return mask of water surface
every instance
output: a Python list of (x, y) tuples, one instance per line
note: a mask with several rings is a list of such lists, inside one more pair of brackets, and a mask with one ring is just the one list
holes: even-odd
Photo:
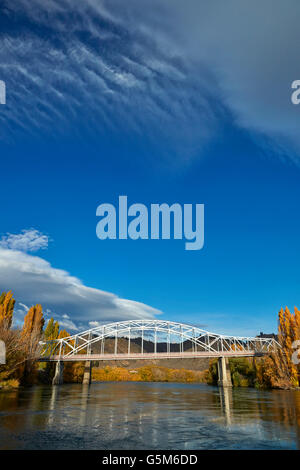
[(9, 392), (0, 392), (0, 449), (192, 449), (300, 449), (300, 392), (284, 391), (260, 391), (248, 388), (240, 389), (222, 389), (201, 384), (141, 383), (123, 383), (94, 383), (90, 386), (83, 386), (79, 384), (56, 386), (41, 386)]

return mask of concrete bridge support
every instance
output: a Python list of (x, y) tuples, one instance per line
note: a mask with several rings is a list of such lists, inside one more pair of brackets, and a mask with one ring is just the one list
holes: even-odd
[(63, 375), (64, 365), (62, 361), (57, 361), (56, 364), (55, 374), (52, 383), (52, 385), (58, 385), (63, 384)]
[(231, 375), (229, 365), (229, 360), (223, 356), (218, 358), (218, 385), (224, 387), (232, 387)]
[(89, 385), (91, 382), (91, 372), (92, 366), (91, 368), (92, 362), (90, 361), (86, 361), (85, 363), (83, 379), (83, 385)]

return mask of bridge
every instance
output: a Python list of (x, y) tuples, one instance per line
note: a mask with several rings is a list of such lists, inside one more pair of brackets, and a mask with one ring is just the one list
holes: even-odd
[(52, 383), (57, 384), (62, 383), (63, 363), (73, 361), (84, 361), (86, 365), (83, 382), (89, 384), (91, 375), (91, 365), (93, 361), (140, 360), (146, 359), (197, 358), (218, 358), (219, 385), (230, 385), (231, 381), (228, 361), (228, 357), (250, 357), (263, 355), (273, 352), (279, 345), (273, 338), (243, 337), (223, 335), (212, 333), (194, 326), (165, 320), (130, 320), (128, 321), (116, 322), (96, 327), (74, 335), (55, 340), (41, 342), (41, 354), (38, 361), (44, 361), (56, 362), (56, 372)]

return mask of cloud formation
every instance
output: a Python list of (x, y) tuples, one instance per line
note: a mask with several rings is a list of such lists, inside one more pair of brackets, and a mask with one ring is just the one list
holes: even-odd
[(297, 50), (300, 34), (297, 19), (300, 13), (300, 3), (296, 0), (284, 3), (280, 0), (256, 0), (245, 2), (238, 0), (189, 1), (187, 5), (180, 0), (132, 0), (129, 4), (121, 0), (88, 0), (81, 2), (66, 0), (20, 0), (16, 2), (4, 1), (3, 12), (6, 26), (0, 36), (1, 60), (0, 75), (7, 83), (7, 106), (0, 109), (1, 137), (9, 140), (16, 133), (38, 137), (53, 133), (59, 137), (61, 133), (79, 136), (87, 132), (98, 136), (102, 133), (123, 130), (153, 141), (161, 139), (173, 145), (184, 158), (202, 150), (210, 139), (218, 136), (222, 120), (230, 119), (231, 123), (246, 130), (263, 146), (298, 160), (300, 145), (298, 128), (300, 108), (291, 104), (291, 81), (300, 78), (300, 63)]
[(47, 235), (42, 234), (42, 233), (35, 229), (24, 229), (18, 234), (14, 234), (8, 233), (2, 236), (0, 240), (0, 248), (6, 248), (14, 250), (18, 250), (28, 252), (33, 252), (37, 251), (41, 249), (46, 249), (48, 246), (49, 239)]
[(125, 8), (121, 3), (89, 0), (85, 2), (22, 0), (15, 5), (5, 1), (6, 22), (12, 26), (6, 29), (0, 37), (1, 56), (0, 74), (7, 83), (7, 106), (0, 110), (0, 118), (2, 138), (7, 140), (16, 134), (38, 139), (52, 133), (58, 138), (62, 135), (102, 135), (108, 132), (132, 133), (151, 142), (162, 140), (182, 150), (184, 154), (192, 153), (211, 137), (211, 129), (217, 126), (217, 110), (212, 111), (210, 103), (212, 97), (203, 77), (184, 58), (168, 47), (164, 48), (157, 42), (159, 31), (154, 36), (141, 21), (140, 25), (136, 23), (132, 11)]
[(225, 2), (221, 0), (214, 0), (210, 2), (191, 0), (187, 9), (180, 0), (175, 0), (177, 19), (176, 23), (183, 36), (183, 51), (188, 49), (190, 57), (207, 65), (216, 78), (220, 93), (219, 98), (231, 112), (236, 125), (248, 131), (265, 147), (299, 161), (300, 149), (299, 125), (300, 107), (291, 104), (291, 83), (300, 77), (300, 62), (298, 56), (298, 45), (300, 38), (300, 31), (297, 19), (300, 13), (300, 4), (295, 0), (285, 3), (279, 0), (255, 0), (251, 1), (229, 0)]
[(72, 276), (66, 271), (52, 267), (50, 263), (40, 257), (19, 251), (10, 249), (0, 248), (0, 286), (3, 291), (13, 290), (14, 296), (18, 302), (17, 315), (17, 321), (21, 322), (25, 312), (29, 306), (38, 303), (42, 304), (47, 317), (52, 316), (59, 320), (61, 326), (72, 331), (80, 330), (86, 328), (90, 325), (113, 321), (133, 319), (152, 318), (156, 315), (161, 313), (159, 310), (139, 302), (120, 298), (115, 294), (86, 286), (77, 278)]

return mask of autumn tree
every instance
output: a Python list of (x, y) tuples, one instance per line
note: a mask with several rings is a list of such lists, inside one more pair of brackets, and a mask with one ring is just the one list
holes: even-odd
[(295, 307), (293, 315), (289, 310), (287, 306), (285, 310), (281, 309), (278, 316), (278, 338), (281, 348), (278, 350), (276, 360), (277, 366), (287, 374), (290, 381), (293, 386), (299, 386), (299, 367), (293, 362), (292, 358), (294, 350), (293, 346), (293, 342), (300, 339), (300, 311)]
[[(51, 362), (45, 362), (40, 364), (39, 369), (39, 378), (41, 382), (45, 383), (49, 383), (51, 382), (55, 372), (55, 363)], [(59, 325), (58, 321), (54, 321), (53, 317), (51, 317), (47, 324), (45, 329), (43, 335), (45, 341), (52, 341), (58, 339), (59, 329)], [(46, 356), (51, 354), (52, 348), (50, 344), (45, 344), (42, 349), (41, 354)]]
[(8, 329), (11, 327), (13, 316), (13, 312), (15, 303), (15, 299), (13, 299), (13, 296), (12, 291), (8, 291), (10, 292), (3, 292), (0, 296), (0, 326), (5, 327), (3, 328)]
[(58, 339), (62, 339), (70, 336), (70, 334), (64, 329), (62, 330), (60, 330), (58, 337)]
[(22, 336), (24, 337), (28, 337), (34, 335), (41, 336), (44, 324), (44, 319), (43, 317), (42, 306), (39, 304), (36, 305), (31, 307), (28, 311), (24, 318), (24, 322), (22, 332)]
[[(81, 362), (66, 362), (64, 366), (64, 382), (69, 383), (73, 383), (82, 382), (83, 375), (84, 371), (84, 364)], [(70, 334), (64, 329), (59, 332), (58, 339), (62, 339), (70, 336)], [(70, 352), (71, 348), (65, 345), (64, 348), (64, 353)], [(74, 345), (74, 341), (70, 341), (71, 344)]]
[(14, 386), (18, 385), (18, 369), (23, 361), (24, 356), (23, 347), (19, 332), (16, 330), (11, 329), (13, 318), (13, 313), (15, 301), (11, 291), (7, 292), (3, 292), (0, 296), (0, 340), (5, 343), (6, 353), (6, 363), (0, 366), (0, 380), (1, 386)]
[(300, 340), (300, 311), (295, 307), (293, 315), (287, 307), (283, 311), (282, 307), (278, 315), (278, 342), (280, 346), (277, 350), (268, 356), (256, 360), (256, 373), (258, 384), (261, 386), (271, 388), (289, 388), (299, 386), (300, 372), (299, 365), (295, 364), (293, 360), (293, 354), (295, 350), (293, 346), (295, 340)]
[(26, 358), (23, 369), (22, 380), (22, 384), (30, 384), (34, 383), (36, 376), (37, 372), (37, 368), (36, 359), (39, 354), (40, 347), (39, 343), (42, 337), (44, 322), (42, 307), (39, 303), (36, 305), (31, 307), (25, 316), (24, 321), (23, 327), (21, 333), (21, 337), (23, 341)]
[(48, 322), (44, 332), (44, 337), (46, 341), (54, 340), (58, 338), (59, 330), (59, 323), (52, 318), (48, 321)]
[[(57, 339), (61, 339), (69, 337), (70, 335), (64, 328), (62, 331), (61, 329), (58, 335)], [(65, 354), (71, 351), (71, 348), (66, 345), (64, 345), (64, 352)], [(73, 344), (72, 340), (71, 343), (72, 344)]]
[(21, 339), (20, 333), (18, 330), (10, 329), (5, 328), (3, 325), (0, 325), (0, 340), (4, 341), (6, 350), (6, 363), (0, 366), (0, 386), (18, 386), (19, 382), (19, 370), (24, 361), (25, 354), (23, 348), (23, 343)]

